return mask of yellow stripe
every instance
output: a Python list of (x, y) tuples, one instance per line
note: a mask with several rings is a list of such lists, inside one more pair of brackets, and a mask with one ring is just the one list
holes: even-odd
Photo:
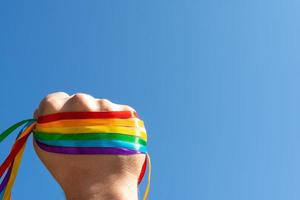
[(24, 130), (20, 136), (19, 135), (18, 140), (27, 135), (31, 133), (34, 128), (36, 124), (37, 123), (34, 123), (32, 124)]
[(69, 134), (84, 133), (118, 133), (127, 135), (131, 135), (135, 136), (140, 137), (145, 140), (147, 140), (147, 134), (145, 129), (143, 128), (134, 128), (124, 127), (104, 126), (83, 126), (81, 127), (53, 127), (49, 128), (43, 127), (36, 127), (34, 131), (38, 132), (57, 133)]
[(151, 162), (149, 154), (147, 154), (148, 166), (148, 180), (146, 188), (144, 195), (143, 200), (147, 200), (150, 189), (151, 177), (151, 173), (152, 169)]
[(15, 158), (13, 166), (9, 180), (7, 185), (5, 191), (3, 198), (3, 200), (8, 200), (10, 199), (11, 191), (13, 185), (19, 168), (21, 162), (22, 156), (24, 152), (25, 148), (26, 145), (24, 143), (24, 145), (20, 151)]
[(84, 126), (101, 125), (120, 126), (139, 127), (145, 128), (144, 127), (144, 123), (143, 121), (138, 119), (138, 118), (127, 120), (129, 119), (86, 119), (66, 120), (62, 120), (45, 123), (37, 123), (37, 127), (57, 127), (62, 126), (67, 127)]

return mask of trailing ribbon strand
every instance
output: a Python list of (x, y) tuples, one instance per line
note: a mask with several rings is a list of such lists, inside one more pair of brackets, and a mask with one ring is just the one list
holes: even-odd
[(150, 187), (151, 165), (150, 157), (147, 153), (147, 135), (143, 121), (137, 118), (137, 113), (129, 111), (115, 111), (111, 112), (68, 112), (52, 114), (39, 117), (36, 121), (35, 119), (24, 120), (15, 124), (0, 134), (0, 142), (20, 126), (24, 126), (18, 135), (10, 153), (0, 167), (0, 179), (5, 174), (0, 185), (0, 200), (9, 200), (11, 195), (11, 191), (21, 160), (25, 148), (26, 142), (31, 132), (32, 132), (37, 145), (42, 149), (49, 152), (67, 154), (101, 154), (122, 155), (145, 154), (146, 156), (140, 175), (138, 178), (138, 185), (142, 181), (148, 162), (148, 181), (143, 200), (147, 199)]
[(0, 142), (1, 142), (10, 134), (15, 130), (21, 126), (29, 122), (32, 122), (36, 120), (32, 119), (26, 119), (28, 120), (23, 120), (13, 125), (0, 134)]
[(151, 175), (152, 168), (151, 163), (150, 157), (147, 153), (147, 157), (146, 158), (148, 162), (148, 180), (146, 188), (144, 195), (143, 200), (147, 200), (150, 189)]
[[(5, 190), (7, 191), (10, 189), (6, 189), (7, 186), (9, 182), (12, 172), (13, 166), (14, 168), (14, 163), (19, 163), (17, 162), (13, 162), (8, 169), (0, 185), (0, 199), (3, 199), (4, 194)], [(28, 121), (19, 132), (18, 137), (17, 135), (16, 140), (18, 139), (20, 135), (24, 132), (25, 128), (27, 128), (31, 123), (32, 125), (32, 121), (30, 120), (25, 120)], [(19, 124), (24, 124), (22, 123), (21, 123)]]
[[(6, 200), (10, 199), (11, 191), (12, 187), (14, 183), (21, 160), (25, 147), (25, 143), (32, 130), (34, 126), (34, 124), (30, 123), (33, 121), (31, 120), (24, 120), (23, 123), (16, 123), (20, 126), (24, 124), (24, 123), (28, 123), (23, 127), (26, 128), (23, 132), (23, 129), (21, 130), (11, 151), (9, 155), (5, 160), (0, 167), (0, 177), (2, 176), (5, 171), (7, 171), (5, 176), (1, 184), (2, 191), (0, 191), (0, 198), (2, 194), (2, 199)], [(15, 129), (18, 128), (14, 125), (13, 125)]]

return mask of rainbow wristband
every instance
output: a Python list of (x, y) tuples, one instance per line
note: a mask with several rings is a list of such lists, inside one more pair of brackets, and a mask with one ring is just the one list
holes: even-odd
[(138, 180), (139, 185), (146, 171), (147, 162), (149, 167), (148, 172), (148, 184), (143, 199), (146, 200), (149, 192), (150, 184), (151, 165), (150, 158), (147, 153), (147, 135), (143, 121), (137, 118), (137, 113), (128, 111), (115, 111), (113, 112), (68, 112), (52, 114), (39, 117), (36, 122), (32, 119), (19, 122), (0, 134), (0, 142), (18, 127), (24, 125), (23, 130), (21, 130), (12, 148), (10, 153), (0, 167), (0, 178), (5, 174), (0, 185), (0, 200), (6, 200), (10, 199), (12, 185), (13, 185), (25, 146), (27, 139), (32, 131), (37, 145), (43, 150), (54, 153), (71, 154), (99, 154), (122, 155), (145, 154), (147, 155)]

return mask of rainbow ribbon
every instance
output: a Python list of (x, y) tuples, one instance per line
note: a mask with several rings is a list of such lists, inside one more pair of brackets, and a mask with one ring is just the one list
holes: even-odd
[(148, 181), (144, 195), (143, 200), (147, 199), (150, 188), (151, 168), (150, 158), (147, 152), (147, 135), (143, 121), (138, 118), (137, 113), (128, 111), (114, 111), (112, 112), (68, 112), (52, 114), (39, 117), (37, 120), (33, 119), (24, 120), (15, 124), (0, 134), (0, 142), (19, 127), (23, 126), (18, 135), (10, 153), (0, 167), (0, 180), (2, 180), (0, 184), (0, 200), (9, 200), (11, 196), (11, 192), (17, 173), (25, 147), (27, 139), (32, 132), (35, 140), (38, 146), (45, 151), (56, 153), (69, 154), (99, 154), (122, 155), (145, 154), (145, 160), (137, 183), (140, 184), (144, 176), (148, 164)]

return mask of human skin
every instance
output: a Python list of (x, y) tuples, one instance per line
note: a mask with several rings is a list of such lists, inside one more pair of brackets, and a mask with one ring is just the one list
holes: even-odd
[[(62, 154), (47, 152), (40, 149), (35, 142), (33, 142), (36, 153), (55, 179), (61, 186), (65, 194), (67, 200), (138, 200), (138, 186), (137, 182), (146, 156), (141, 154), (127, 156), (119, 155), (78, 155)], [(34, 117), (37, 118), (44, 115), (62, 112), (107, 111), (123, 111), (127, 110), (134, 111), (130, 106), (115, 104), (105, 99), (97, 99), (87, 94), (79, 93), (73, 95), (69, 95), (63, 92), (57, 92), (47, 95), (41, 102), (39, 106), (34, 113)]]

